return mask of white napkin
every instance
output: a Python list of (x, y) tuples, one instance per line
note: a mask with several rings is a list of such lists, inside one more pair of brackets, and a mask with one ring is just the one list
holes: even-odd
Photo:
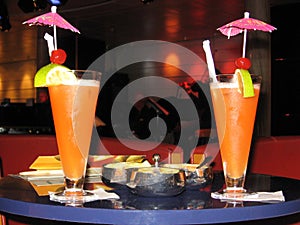
[(229, 200), (238, 201), (251, 201), (260, 202), (273, 203), (286, 201), (282, 191), (277, 191), (275, 192), (255, 192), (248, 194), (233, 197), (228, 195), (225, 195), (221, 193), (215, 192), (211, 193), (211, 197), (215, 199), (219, 199), (223, 201)]
[(106, 192), (103, 188), (100, 188), (96, 189), (88, 192), (94, 193), (97, 196), (99, 200), (110, 199), (120, 199), (120, 198), (116, 193), (110, 192)]
[[(88, 202), (100, 200), (111, 199), (119, 199), (120, 197), (115, 193), (106, 192), (103, 188), (99, 188), (91, 191), (86, 191), (94, 194), (92, 195), (87, 195), (82, 197), (82, 201), (83, 203)], [(56, 193), (54, 192), (49, 192), (49, 196), (51, 201), (53, 201), (63, 203), (67, 203), (71, 200), (66, 196), (62, 195), (56, 195)]]

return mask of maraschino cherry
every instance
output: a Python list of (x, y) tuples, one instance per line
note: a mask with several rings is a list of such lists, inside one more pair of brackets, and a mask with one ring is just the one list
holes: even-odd
[(53, 63), (62, 65), (60, 64), (63, 64), (66, 60), (67, 55), (66, 53), (63, 49), (56, 49), (58, 50), (54, 50), (51, 52), (50, 61)]
[(235, 65), (238, 67), (236, 68), (248, 70), (251, 66), (251, 61), (249, 59), (244, 57), (241, 57), (235, 60)]

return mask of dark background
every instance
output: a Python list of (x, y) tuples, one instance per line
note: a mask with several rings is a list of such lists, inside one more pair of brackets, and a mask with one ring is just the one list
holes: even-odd
[(284, 5), (271, 8), (271, 13), (272, 25), (277, 26), (277, 31), (273, 32), (271, 41), (272, 45), (272, 72), (271, 82), (272, 110), (272, 120), (271, 133), (273, 136), (282, 135), (300, 135), (300, 53), (300, 30), (296, 28), (299, 20), (300, 4), (294, 4)]

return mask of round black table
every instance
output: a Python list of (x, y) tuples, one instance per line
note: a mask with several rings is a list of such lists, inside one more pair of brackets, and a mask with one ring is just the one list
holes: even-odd
[(265, 219), (285, 216), (300, 213), (300, 180), (265, 175), (251, 174), (247, 176), (246, 189), (253, 191), (275, 191), (282, 190), (287, 201), (273, 204), (267, 203), (244, 202), (243, 205), (235, 205), (210, 198), (210, 192), (222, 189), (224, 182), (222, 173), (215, 173), (213, 184), (206, 187), (204, 189), (186, 190), (180, 195), (172, 197), (161, 197), (157, 198), (143, 197), (132, 194), (126, 188), (122, 188), (114, 190), (122, 197), (118, 200), (104, 200), (87, 203), (80, 207), (68, 207), (55, 202), (50, 201), (48, 196), (41, 197), (36, 194), (30, 183), (22, 179), (8, 176), (0, 180), (0, 212), (26, 217), (55, 221), (62, 221), (93, 224), (111, 224), (150, 225), (165, 224), (163, 225), (204, 224), (223, 223)]

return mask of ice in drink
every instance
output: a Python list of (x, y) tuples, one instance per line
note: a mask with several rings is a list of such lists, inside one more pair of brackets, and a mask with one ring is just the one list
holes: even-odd
[(66, 180), (66, 190), (70, 189), (74, 191), (77, 189), (81, 191), (84, 180), (88, 155), (92, 133), (92, 129), (95, 117), (95, 110), (99, 89), (99, 81), (93, 80), (82, 80), (75, 84), (65, 85), (59, 85), (49, 86), (49, 91), (53, 116), (59, 153), (63, 168)]
[(259, 84), (254, 83), (254, 97), (243, 97), (243, 96), (239, 87), (238, 82), (231, 82), (227, 80), (229, 82), (216, 82), (210, 84), (213, 105), (218, 135), (223, 166), (226, 184), (226, 191), (243, 191), (244, 183), (251, 143), (258, 100), (260, 87)]

